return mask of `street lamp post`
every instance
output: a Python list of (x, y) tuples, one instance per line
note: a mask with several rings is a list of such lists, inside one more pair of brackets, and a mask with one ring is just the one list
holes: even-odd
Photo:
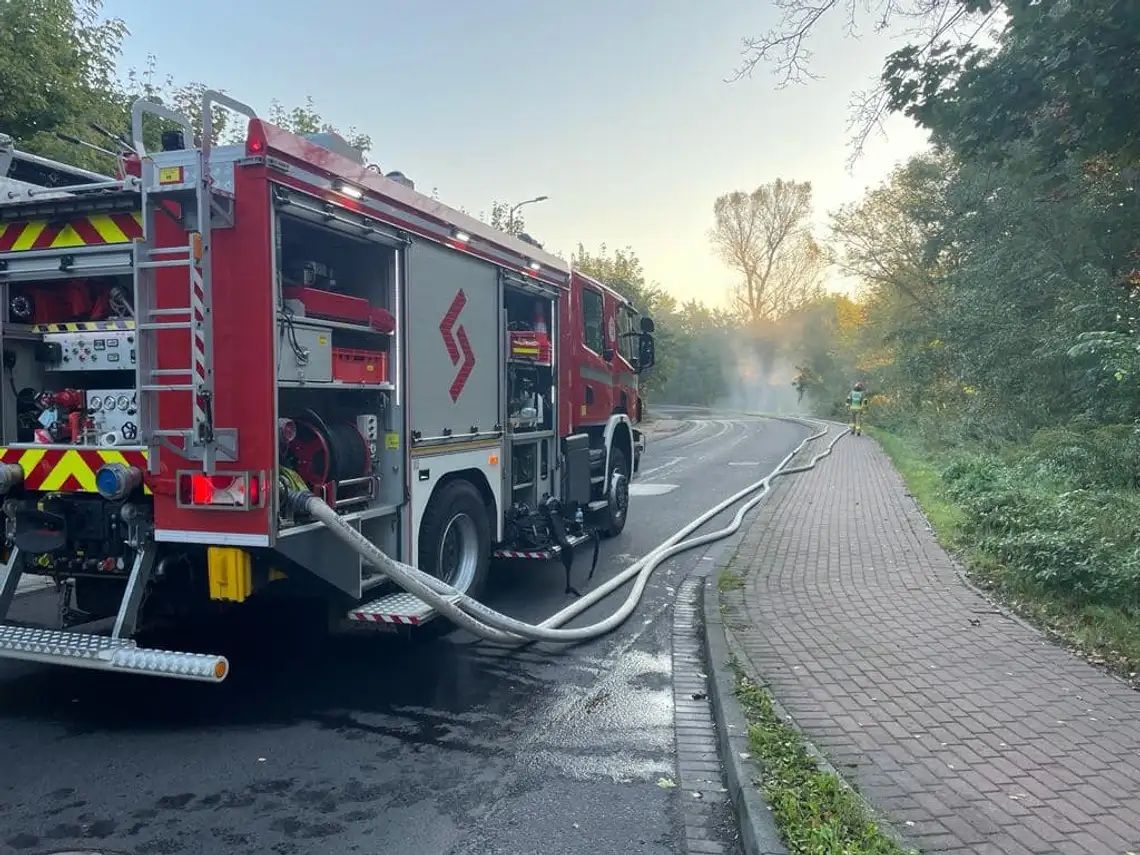
[(545, 195), (541, 195), (534, 198), (520, 202), (512, 206), (509, 210), (508, 217), (507, 229), (508, 235), (512, 231), (515, 212), (526, 205), (546, 201), (549, 197)]

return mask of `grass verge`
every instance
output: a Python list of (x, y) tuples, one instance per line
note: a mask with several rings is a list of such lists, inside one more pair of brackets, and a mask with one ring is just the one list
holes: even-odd
[(1108, 669), (1140, 689), (1140, 619), (1129, 610), (1109, 605), (1085, 603), (1051, 593), (1024, 581), (984, 555), (967, 553), (966, 561), (971, 579), (992, 597), (1044, 631), (1056, 640), (1083, 656), (1090, 664)]
[(748, 744), (761, 769), (759, 783), (773, 811), (778, 828), (791, 855), (904, 855), (916, 851), (904, 849), (875, 822), (860, 797), (835, 774), (822, 770), (809, 752), (799, 732), (781, 720), (775, 712), (770, 695), (741, 672), (733, 662), (736, 694), (742, 705), (748, 725)]
[(963, 511), (946, 496), (941, 477), (941, 469), (922, 448), (920, 444), (909, 439), (880, 429), (868, 428), (868, 433), (879, 442), (902, 477), (909, 491), (916, 499), (929, 521), (940, 543), (947, 549), (956, 549), (964, 515)]
[[(1080, 597), (1042, 586), (988, 552), (962, 533), (967, 526), (967, 512), (948, 495), (942, 472), (954, 457), (929, 453), (916, 439), (873, 428), (868, 431), (882, 446), (927, 517), (940, 543), (962, 561), (973, 581), (993, 598), (1087, 659), (1091, 664), (1104, 667), (1136, 685), (1140, 685), (1140, 615), (1126, 607), (1085, 601)], [(1042, 495), (1043, 503), (1059, 501), (1058, 496)]]
[(741, 576), (729, 569), (723, 569), (720, 573), (717, 580), (718, 590), (722, 593), (733, 590), (737, 590), (744, 587), (744, 581)]

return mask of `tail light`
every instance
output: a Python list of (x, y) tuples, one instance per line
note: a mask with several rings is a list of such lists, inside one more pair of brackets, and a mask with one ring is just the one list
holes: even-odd
[(263, 475), (252, 473), (217, 473), (210, 475), (200, 472), (184, 472), (178, 473), (178, 503), (180, 507), (204, 509), (249, 509), (261, 507), (264, 498)]

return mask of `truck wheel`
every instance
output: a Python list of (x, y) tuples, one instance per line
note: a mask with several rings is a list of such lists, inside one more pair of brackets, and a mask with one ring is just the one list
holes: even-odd
[(476, 599), (480, 595), (485, 584), (489, 565), (490, 529), (485, 506), (478, 490), (467, 481), (458, 479), (446, 484), (432, 497), (421, 523), (419, 546), (419, 568)]
[(609, 503), (605, 513), (605, 524), (601, 532), (608, 537), (614, 537), (620, 534), (624, 528), (627, 518), (629, 502), (629, 467), (623, 450), (615, 446), (610, 452), (610, 462), (607, 474), (605, 497)]

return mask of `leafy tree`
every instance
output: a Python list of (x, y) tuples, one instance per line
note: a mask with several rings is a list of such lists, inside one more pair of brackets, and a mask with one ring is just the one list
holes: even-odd
[(714, 204), (715, 223), (709, 239), (726, 264), (742, 277), (733, 297), (739, 309), (750, 322), (755, 323), (775, 318), (819, 296), (825, 257), (807, 227), (811, 211), (811, 183), (777, 180), (748, 193), (738, 191), (719, 197)]
[(935, 43), (927, 52), (910, 46), (889, 57), (883, 76), (890, 97), (889, 108), (906, 113), (935, 133), (936, 139), (963, 156), (993, 160), (1013, 153), (1012, 144), (1023, 143), (1046, 163), (1056, 163), (1071, 154), (1088, 155), (1109, 151), (1134, 159), (1140, 152), (1140, 136), (1134, 118), (1140, 110), (1140, 69), (1135, 60), (1140, 48), (1140, 6), (1130, 0), (1112, 0), (1094, 3), (1004, 3), (1006, 22), (996, 49), (967, 44), (956, 47), (948, 42)]
[(735, 373), (736, 361), (732, 343), (739, 324), (736, 316), (717, 309), (711, 309), (699, 301), (689, 300), (679, 306), (676, 312), (667, 318), (674, 328), (673, 333), (667, 344), (672, 350), (671, 356), (674, 366), (661, 391), (662, 399), (679, 404), (712, 405), (726, 401), (732, 389), (731, 380)]
[[(132, 93), (130, 100), (141, 97), (169, 107), (187, 117), (199, 136), (202, 129), (202, 99), (209, 86), (198, 82), (178, 84), (170, 74), (161, 80), (157, 79), (157, 58), (151, 54), (143, 71), (130, 70), (127, 77), (128, 85)], [(371, 138), (351, 127), (344, 133), (323, 118), (317, 110), (312, 96), (307, 96), (303, 105), (288, 108), (276, 98), (271, 101), (266, 118), (270, 123), (296, 134), (332, 133), (342, 137), (363, 155), (371, 149)], [(212, 119), (215, 130), (214, 143), (244, 142), (246, 130), (246, 118), (219, 106), (215, 111)]]
[(1103, 3), (1006, 3), (997, 43), (985, 48), (954, 39), (902, 49), (889, 58), (883, 80), (893, 109), (905, 112), (930, 131), (938, 153), (914, 160), (855, 205), (844, 208), (833, 219), (835, 262), (864, 281), (862, 333), (847, 370), (873, 364), (873, 386), (888, 390), (893, 414), (931, 432), (960, 441), (1020, 440), (1039, 429), (1083, 417), (1101, 423), (1140, 419), (1137, 303), (1140, 280), (1140, 124), (1136, 120), (1140, 82), (1140, 6), (1115, 0)]
[[(525, 231), (525, 220), (521, 211), (515, 211), (512, 217), (510, 210), (512, 206), (506, 202), (494, 201), (491, 206), (490, 215), (487, 220), (492, 227), (498, 230), (514, 236), (521, 236)], [(480, 219), (485, 219), (481, 214)]]
[(954, 172), (953, 164), (947, 157), (914, 158), (895, 173), (891, 180), (871, 191), (858, 203), (842, 207), (832, 218), (832, 233), (836, 248), (832, 259), (841, 269), (874, 287), (894, 292), (918, 311), (929, 316), (936, 312), (938, 273), (951, 260), (954, 250), (944, 236), (944, 208), (942, 204), (947, 185)]
[[(194, 127), (200, 129), (202, 96), (207, 87), (201, 83), (177, 84), (171, 76), (158, 77), (156, 57), (150, 55), (143, 70), (131, 70), (122, 81), (117, 78), (115, 67), (127, 29), (122, 19), (102, 17), (102, 0), (3, 0), (0, 4), (0, 132), (9, 134), (26, 150), (98, 171), (111, 172), (115, 164), (111, 157), (60, 138), (60, 134), (91, 141), (114, 150), (117, 146), (93, 129), (92, 124), (129, 137), (129, 107), (137, 97), (159, 102), (187, 116)], [(337, 131), (318, 114), (311, 97), (301, 106), (286, 110), (277, 100), (271, 103), (270, 120), (299, 133)], [(219, 140), (232, 132), (241, 133), (224, 110), (219, 110), (217, 122)], [(349, 144), (365, 153), (372, 144), (368, 136), (350, 128), (347, 134)], [(148, 141), (156, 143), (161, 121), (147, 127)]]
[(100, 19), (101, 0), (4, 0), (0, 5), (0, 132), (9, 134), (26, 150), (99, 171), (109, 172), (114, 163), (105, 156), (59, 139), (59, 133), (87, 139), (92, 136), (91, 121), (116, 131), (124, 128), (128, 104), (115, 79), (115, 64), (126, 28), (120, 19)]
[[(195, 130), (196, 136), (200, 139), (202, 127), (202, 105), (203, 97), (208, 88), (205, 84), (194, 82), (179, 85), (171, 74), (159, 78), (157, 57), (149, 53), (143, 70), (131, 69), (126, 73), (125, 96), (128, 105), (138, 99), (144, 99), (167, 107), (185, 116)], [(231, 138), (235, 141), (238, 135), (243, 135), (244, 124), (240, 131), (234, 127), (229, 111), (223, 108), (215, 111), (212, 120), (214, 131), (213, 143), (217, 144)], [(159, 131), (168, 124), (162, 119), (146, 118), (144, 122), (144, 142), (150, 147), (159, 145)]]
[(312, 96), (307, 96), (303, 105), (287, 108), (278, 100), (271, 101), (268, 119), (272, 124), (299, 135), (319, 133), (334, 133), (343, 137), (351, 147), (365, 154), (372, 148), (372, 141), (370, 136), (351, 127), (343, 134), (333, 125), (324, 120), (317, 110)]

